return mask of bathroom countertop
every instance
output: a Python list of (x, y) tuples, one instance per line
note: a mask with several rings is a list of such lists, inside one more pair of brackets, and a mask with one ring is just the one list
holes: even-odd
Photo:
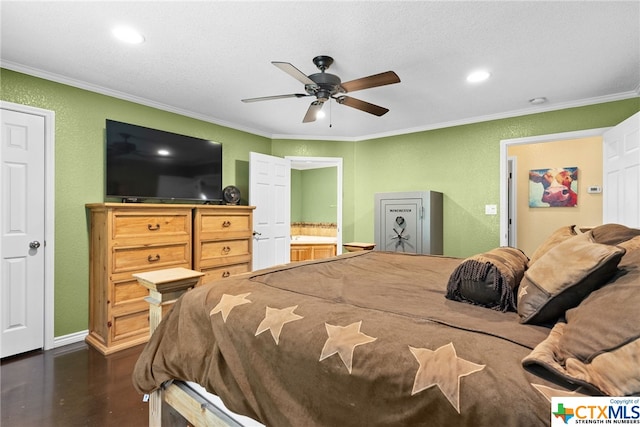
[(295, 236), (291, 236), (291, 244), (294, 245), (298, 244), (298, 245), (321, 244), (337, 244), (337, 238), (329, 236), (320, 236), (298, 235)]

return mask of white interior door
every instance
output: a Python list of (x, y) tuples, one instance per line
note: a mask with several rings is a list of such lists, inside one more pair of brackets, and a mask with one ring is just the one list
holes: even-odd
[(603, 134), (603, 223), (618, 223), (640, 229), (640, 113), (639, 112)]
[(0, 238), (0, 276), (1, 280), (0, 353), (4, 357), (44, 347), (45, 255), (45, 224), (44, 220), (45, 204), (45, 120), (43, 116), (1, 109), (0, 167), (1, 171), (0, 221), (1, 225)]
[(291, 171), (290, 160), (258, 153), (250, 152), (249, 179), (249, 204), (255, 206), (254, 217), (253, 270), (256, 270), (290, 262), (290, 222), (291, 198), (290, 179)]

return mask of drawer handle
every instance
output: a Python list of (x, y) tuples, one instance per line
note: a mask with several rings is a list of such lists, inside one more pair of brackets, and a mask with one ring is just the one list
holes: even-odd
[(222, 275), (223, 278), (226, 278), (230, 276), (231, 275), (229, 271), (224, 271)]
[(230, 227), (231, 226), (231, 222), (227, 220), (225, 220), (222, 224), (223, 227), (226, 228)]
[(156, 256), (148, 255), (147, 261), (148, 259), (148, 262), (155, 262), (160, 260), (160, 255), (158, 254), (154, 255)]
[(148, 224), (148, 230), (153, 231), (159, 230), (160, 228), (160, 224), (154, 224), (156, 225), (150, 224)]
[(222, 253), (226, 255), (227, 254), (231, 251), (231, 248), (228, 246), (224, 246), (222, 249)]

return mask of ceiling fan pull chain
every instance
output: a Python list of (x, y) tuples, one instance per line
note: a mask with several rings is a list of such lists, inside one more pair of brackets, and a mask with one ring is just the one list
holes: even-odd
[(331, 129), (332, 125), (332, 104), (329, 99), (329, 111), (330, 109), (329, 116), (329, 126)]

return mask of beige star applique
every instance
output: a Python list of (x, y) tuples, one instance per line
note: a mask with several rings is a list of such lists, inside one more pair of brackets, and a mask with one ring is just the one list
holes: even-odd
[(304, 318), (294, 313), (294, 310), (298, 307), (297, 305), (281, 309), (272, 308), (267, 306), (265, 317), (260, 324), (254, 336), (256, 336), (269, 329), (277, 346), (279, 343), (279, 338), (284, 325), (283, 324)]
[(209, 315), (212, 316), (217, 313), (222, 312), (223, 321), (226, 323), (227, 318), (232, 309), (240, 305), (251, 303), (251, 301), (245, 298), (251, 293), (243, 293), (245, 294), (235, 295), (223, 294), (219, 303), (211, 310)]
[(420, 365), (415, 377), (412, 396), (435, 385), (439, 386), (438, 387), (458, 413), (460, 413), (460, 404), (459, 400), (460, 388), (460, 378), (484, 369), (485, 365), (481, 365), (473, 363), (458, 357), (452, 342), (440, 347), (434, 351), (429, 349), (409, 347), (412, 353)]
[(518, 299), (522, 299), (528, 293), (527, 290), (527, 286), (525, 285), (526, 286), (521, 286), (518, 293)]
[(347, 368), (351, 375), (352, 369), (353, 354), (356, 346), (369, 343), (377, 339), (360, 332), (362, 321), (345, 326), (336, 326), (325, 323), (326, 329), (329, 336), (323, 347), (319, 362), (337, 353)]
[(585, 397), (589, 395), (578, 392), (579, 389), (574, 391), (565, 390), (557, 389), (540, 384), (530, 383), (535, 389), (539, 392), (550, 402), (552, 401), (552, 397)]

